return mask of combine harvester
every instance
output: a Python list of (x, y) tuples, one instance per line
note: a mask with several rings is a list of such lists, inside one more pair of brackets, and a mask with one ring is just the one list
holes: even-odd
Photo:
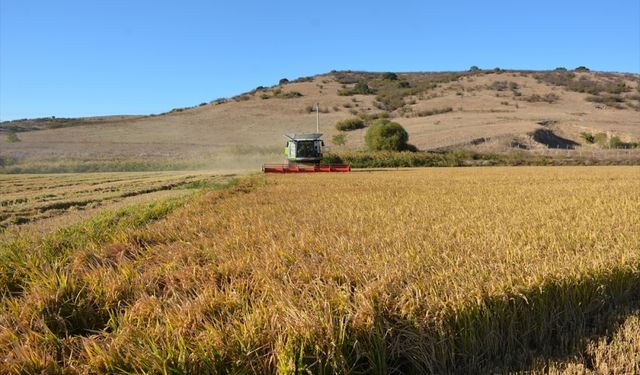
[(322, 164), (323, 151), (324, 141), (321, 139), (322, 135), (319, 131), (319, 106), (316, 105), (317, 124), (316, 133), (296, 134), (288, 134), (284, 135), (288, 138), (285, 154), (287, 157), (287, 163), (283, 164), (264, 164), (261, 170), (265, 173), (300, 173), (323, 172), (351, 172), (351, 164), (339, 164), (335, 163), (329, 164)]

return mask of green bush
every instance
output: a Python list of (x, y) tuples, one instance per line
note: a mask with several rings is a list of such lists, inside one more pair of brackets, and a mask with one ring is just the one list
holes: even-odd
[(365, 136), (365, 141), (369, 149), (373, 151), (401, 151), (409, 149), (408, 143), (408, 134), (404, 128), (400, 124), (384, 119), (380, 119), (373, 123), (366, 133)]
[(273, 89), (272, 92), (273, 97), (285, 99), (292, 98), (302, 97), (303, 95), (302, 93), (295, 91), (285, 92), (281, 89)]
[(351, 118), (340, 121), (336, 123), (336, 129), (342, 131), (349, 131), (364, 128), (365, 126), (363, 119), (355, 117), (356, 118)]
[(382, 78), (386, 80), (397, 80), (398, 78), (397, 74), (396, 73), (388, 72), (383, 74)]
[(463, 151), (459, 151), (444, 153), (397, 151), (348, 151), (335, 154), (331, 154), (325, 155), (323, 162), (330, 163), (350, 163), (353, 168), (387, 168), (410, 167), (451, 167), (464, 165), (466, 161), (476, 159), (476, 155)]
[(355, 86), (351, 89), (346, 89), (340, 90), (338, 91), (338, 95), (345, 96), (356, 95), (358, 94), (363, 95), (367, 95), (374, 94), (375, 90), (371, 89), (366, 83), (362, 82), (359, 82), (355, 84)]
[(581, 138), (585, 140), (588, 144), (593, 144), (595, 141), (594, 135), (591, 133), (587, 132), (583, 132), (582, 134), (581, 132)]
[(357, 115), (365, 122), (365, 126), (370, 124), (376, 120), (381, 119), (388, 119), (389, 117), (389, 113), (385, 112), (381, 112), (373, 113), (369, 114), (365, 112), (361, 112)]
[(302, 97), (303, 95), (302, 93), (295, 91), (291, 91), (289, 92), (284, 92), (277, 96), (280, 98), (293, 98)]
[(591, 70), (584, 66), (580, 66), (573, 69), (577, 72), (588, 72)]
[(618, 136), (614, 136), (609, 139), (609, 148), (625, 148), (625, 143), (621, 141), (621, 140)]
[(279, 85), (283, 85), (289, 83), (289, 80), (287, 78), (283, 78), (279, 80)]

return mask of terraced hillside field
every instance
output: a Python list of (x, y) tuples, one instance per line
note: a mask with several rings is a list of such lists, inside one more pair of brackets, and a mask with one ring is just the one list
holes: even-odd
[(148, 196), (158, 198), (157, 192), (165, 192), (164, 196), (179, 194), (179, 190), (194, 186), (210, 184), (223, 181), (229, 177), (209, 172), (155, 172), (137, 173), (126, 173), (59, 174), (29, 175), (0, 175), (0, 228), (13, 224), (21, 224), (32, 221), (64, 214), (70, 211), (90, 209), (122, 201), (128, 198)]
[(480, 373), (545, 369), (549, 362), (558, 371), (609, 369), (618, 373), (639, 373), (637, 311), (640, 307), (640, 174), (637, 167), (433, 168), (429, 169), (254, 177), (226, 191), (202, 194), (163, 219), (135, 228), (119, 227), (95, 240), (92, 228), (70, 229), (66, 242), (50, 238), (27, 246), (17, 242), (3, 245), (0, 275), (0, 347), (4, 348), (0, 363), (6, 371), (37, 371), (174, 373)]

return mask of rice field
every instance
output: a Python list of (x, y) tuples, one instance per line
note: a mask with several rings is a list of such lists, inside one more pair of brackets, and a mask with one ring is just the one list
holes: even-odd
[(0, 270), (0, 372), (153, 373), (499, 373), (532, 371), (566, 373), (597, 372), (640, 373), (637, 312), (640, 307), (640, 170), (636, 167), (499, 167), (366, 171), (340, 174), (275, 175), (251, 177), (226, 190), (206, 193), (172, 208), (151, 204), (108, 216), (37, 239), (17, 239), (2, 244)]
[(120, 172), (116, 173), (56, 174), (0, 175), (0, 229), (13, 224), (22, 224), (32, 221), (59, 215), (72, 210), (80, 210), (98, 207), (122, 200), (129, 197), (138, 196), (160, 191), (174, 190), (184, 187), (220, 180), (225, 177), (211, 172)]

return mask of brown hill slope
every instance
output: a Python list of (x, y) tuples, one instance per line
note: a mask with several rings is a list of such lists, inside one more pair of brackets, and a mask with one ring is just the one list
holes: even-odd
[[(327, 141), (338, 132), (334, 126), (337, 121), (358, 115), (364, 117), (385, 113), (408, 129), (411, 143), (424, 150), (461, 147), (493, 152), (550, 147), (580, 147), (591, 149), (603, 146), (587, 143), (580, 133), (606, 133), (609, 138), (616, 136), (623, 142), (638, 142), (640, 134), (640, 76), (636, 74), (556, 71), (548, 72), (516, 71), (484, 71), (453, 73), (404, 73), (392, 74), (353, 72), (347, 71), (309, 77), (269, 88), (261, 88), (233, 98), (153, 116), (118, 116), (97, 118), (17, 121), (0, 123), (0, 132), (17, 131), (19, 142), (8, 142), (8, 137), (0, 136), (0, 154), (5, 160), (100, 159), (118, 158), (195, 160), (224, 154), (244, 158), (253, 154), (252, 161), (279, 158), (276, 154), (284, 144), (283, 133), (315, 130), (315, 115), (310, 109), (317, 101), (321, 106), (320, 125)], [(362, 148), (364, 129), (348, 132), (345, 148)]]

